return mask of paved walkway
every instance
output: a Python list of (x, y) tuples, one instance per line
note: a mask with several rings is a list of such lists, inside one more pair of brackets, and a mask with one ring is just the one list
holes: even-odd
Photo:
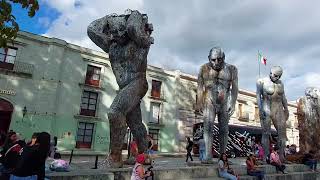
[[(187, 163), (185, 162), (185, 158), (179, 157), (155, 157), (153, 166), (156, 167), (186, 167)], [(72, 160), (71, 166), (71, 170), (88, 169), (90, 169), (94, 167), (95, 160), (95, 156), (74, 156)], [(245, 163), (245, 158), (239, 158), (231, 159), (230, 157), (229, 161), (230, 161), (234, 164), (240, 165), (244, 165)], [(200, 164), (198, 157), (194, 157), (194, 162), (199, 162)], [(103, 161), (103, 157), (99, 157), (98, 162), (99, 162)], [(214, 162), (218, 162), (218, 158), (213, 158)], [(63, 158), (64, 160), (69, 161), (69, 159), (67, 158)], [(53, 160), (48, 160), (48, 164), (49, 163)]]

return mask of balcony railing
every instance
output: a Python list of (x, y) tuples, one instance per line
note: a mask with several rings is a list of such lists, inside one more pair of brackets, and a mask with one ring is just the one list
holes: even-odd
[(27, 63), (18, 61), (15, 61), (14, 63), (13, 70), (14, 72), (28, 74), (28, 75), (32, 75), (34, 71), (34, 65), (32, 64)]
[(34, 65), (32, 64), (27, 63), (18, 61), (14, 61), (14, 63), (0, 62), (0, 71), (3, 70), (7, 72), (12, 72), (14, 73), (27, 75), (32, 76), (34, 71)]

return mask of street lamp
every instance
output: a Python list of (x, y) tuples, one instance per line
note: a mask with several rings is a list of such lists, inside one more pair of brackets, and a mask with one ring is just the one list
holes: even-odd
[(27, 109), (25, 105), (22, 111), (23, 118), (24, 118), (27, 112)]

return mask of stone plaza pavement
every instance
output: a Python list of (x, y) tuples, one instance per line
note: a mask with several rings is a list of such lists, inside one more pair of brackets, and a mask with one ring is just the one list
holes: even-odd
[[(163, 154), (165, 155), (161, 155), (154, 158), (154, 167), (187, 167), (187, 163), (185, 161), (185, 157), (182, 157), (185, 155), (179, 154), (173, 155), (169, 155)], [(72, 158), (71, 166), (71, 170), (79, 170), (90, 169), (94, 167), (95, 165), (95, 156), (76, 156)], [(228, 159), (233, 163), (241, 165), (245, 165), (245, 158), (236, 158), (234, 159)], [(98, 162), (101, 162), (104, 158), (103, 156), (99, 156)], [(194, 157), (194, 162), (199, 162), (199, 161), (198, 157)], [(63, 157), (64, 160), (69, 161), (69, 157)], [(217, 162), (217, 159), (216, 158), (213, 160)], [(191, 162), (190, 160), (189, 158), (189, 162)]]

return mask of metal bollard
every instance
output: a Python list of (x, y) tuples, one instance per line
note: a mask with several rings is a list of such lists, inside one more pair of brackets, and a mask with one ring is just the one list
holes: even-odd
[(98, 167), (98, 156), (97, 154), (95, 160), (95, 164), (94, 168), (91, 169), (97, 169)]
[(69, 166), (70, 165), (72, 161), (73, 153), (74, 150), (72, 149), (70, 156), (69, 162)]

